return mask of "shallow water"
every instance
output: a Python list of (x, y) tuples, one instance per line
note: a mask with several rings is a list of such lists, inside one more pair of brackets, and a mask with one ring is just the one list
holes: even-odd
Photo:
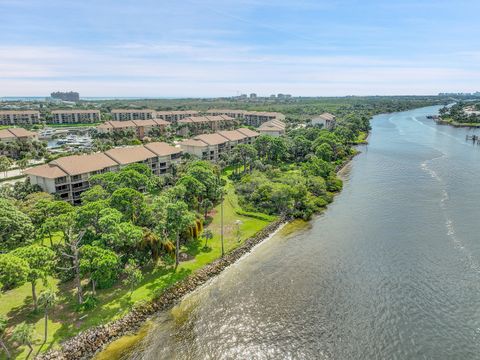
[(480, 185), (480, 147), (465, 142), (465, 135), (474, 131), (436, 125), (424, 115), (437, 113), (437, 106), (407, 112), (376, 116), (372, 122), (373, 129), (369, 142), (344, 172), (345, 188), (326, 213), (307, 224), (288, 226), (213, 281), (192, 294), (171, 311), (159, 315), (144, 342), (127, 359), (470, 359), (480, 359), (480, 238)]

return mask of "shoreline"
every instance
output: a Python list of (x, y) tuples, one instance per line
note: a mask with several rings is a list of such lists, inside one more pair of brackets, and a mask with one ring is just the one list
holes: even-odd
[(480, 124), (466, 123), (460, 123), (453, 121), (444, 120), (440, 118), (438, 119), (436, 119), (435, 122), (438, 125), (448, 125), (457, 128), (480, 128)]
[(160, 296), (146, 303), (141, 303), (136, 306), (127, 314), (121, 318), (100, 326), (93, 327), (82, 332), (61, 344), (60, 349), (52, 350), (38, 356), (37, 359), (48, 360), (74, 360), (91, 358), (114, 340), (138, 330), (150, 317), (159, 312), (170, 309), (183, 298), (219, 275), (227, 268), (243, 258), (265, 240), (270, 238), (287, 223), (291, 220), (282, 216), (268, 225), (246, 241), (240, 246), (225, 255), (193, 273), (164, 291)]
[[(286, 225), (291, 222), (292, 218), (281, 217), (266, 226), (256, 234), (248, 239), (242, 244), (228, 253), (222, 258), (217, 259), (168, 288), (158, 297), (147, 302), (137, 304), (131, 311), (120, 318), (104, 324), (90, 328), (61, 343), (59, 349), (53, 349), (37, 356), (37, 360), (68, 360), (91, 359), (97, 354), (106, 349), (108, 345), (122, 337), (137, 332), (146, 321), (159, 312), (171, 309), (186, 296), (202, 288), (219, 276), (224, 270), (240, 261), (247, 256), (256, 248), (271, 238)], [(339, 176), (342, 170), (361, 152), (357, 150), (354, 154), (350, 155), (344, 162), (335, 168), (335, 173)], [(369, 131), (367, 138), (371, 135)]]

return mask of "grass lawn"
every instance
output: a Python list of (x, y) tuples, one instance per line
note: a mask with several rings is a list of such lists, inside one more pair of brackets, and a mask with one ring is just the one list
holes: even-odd
[[(170, 266), (161, 266), (154, 268), (145, 269), (143, 282), (134, 290), (131, 299), (128, 290), (124, 288), (120, 282), (112, 288), (97, 291), (98, 304), (95, 309), (81, 313), (75, 311), (75, 301), (73, 288), (71, 283), (60, 284), (57, 279), (51, 279), (49, 285), (58, 290), (59, 302), (50, 316), (48, 340), (41, 350), (44, 351), (58, 345), (59, 342), (68, 338), (87, 328), (107, 322), (124, 315), (135, 302), (142, 300), (148, 301), (153, 298), (175, 282), (184, 278), (196, 270), (220, 257), (221, 253), (220, 231), (221, 227), (220, 210), (220, 204), (211, 213), (213, 219), (208, 228), (212, 230), (214, 237), (209, 241), (207, 250), (204, 246), (204, 240), (200, 239), (183, 246), (182, 251), (194, 256), (193, 260), (181, 262), (175, 273)], [(224, 204), (224, 239), (225, 251), (231, 250), (273, 221), (275, 217), (263, 214), (245, 213), (240, 209), (232, 182), (227, 182)], [(34, 313), (32, 308), (31, 287), (29, 283), (7, 292), (0, 297), (0, 313), (9, 317), (9, 325), (13, 326), (24, 321), (35, 324), (35, 335), (34, 354), (38, 351), (43, 341), (44, 321), (42, 313)], [(12, 349), (13, 358), (23, 359), (28, 352), (26, 347)], [(237, 241), (237, 220), (240, 220), (240, 241)], [(53, 240), (54, 244), (61, 241), (61, 236), (56, 234)], [(43, 289), (43, 285), (38, 283), (38, 293)], [(5, 355), (1, 352), (0, 359), (6, 359)], [(45, 239), (46, 246), (50, 240)]]

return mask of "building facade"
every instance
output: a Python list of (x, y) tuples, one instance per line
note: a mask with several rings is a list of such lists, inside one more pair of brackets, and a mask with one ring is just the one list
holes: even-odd
[(101, 116), (99, 110), (79, 110), (73, 109), (71, 110), (54, 110), (51, 112), (52, 118), (51, 123), (56, 124), (64, 124), (87, 123), (97, 123), (101, 121)]
[(109, 121), (102, 124), (96, 127), (97, 131), (100, 133), (112, 133), (131, 130), (135, 132), (138, 138), (142, 139), (146, 136), (150, 135), (155, 128), (161, 133), (165, 132), (170, 123), (164, 120), (158, 119), (152, 119), (150, 120), (144, 120), (122, 121)]
[(230, 151), (239, 144), (252, 144), (254, 141), (260, 134), (247, 128), (241, 128), (233, 131), (222, 131), (212, 134), (204, 134), (196, 136), (194, 138), (186, 140), (180, 143), (180, 146), (185, 154), (187, 153), (204, 160), (217, 161), (221, 156), (223, 154)]
[(262, 124), (257, 130), (259, 133), (276, 137), (284, 135), (286, 131), (286, 124), (281, 121), (277, 120), (271, 120)]
[(274, 112), (270, 112), (250, 111), (242, 110), (220, 109), (212, 109), (207, 111), (207, 114), (212, 115), (225, 115), (229, 116), (233, 118), (242, 120), (242, 123), (246, 125), (258, 127), (263, 123), (269, 121), (273, 120), (277, 120), (284, 121), (285, 117), (282, 113)]
[(122, 121), (143, 120), (148, 120), (156, 118), (156, 111), (149, 109), (113, 109), (111, 112), (114, 121)]
[(45, 192), (56, 195), (60, 198), (73, 204), (79, 204), (81, 201), (81, 194), (90, 187), (89, 178), (94, 175), (112, 171), (117, 171), (121, 168), (129, 164), (136, 163), (147, 164), (154, 174), (158, 175), (167, 174), (174, 163), (180, 160), (181, 150), (165, 143), (150, 143), (148, 148), (143, 145), (111, 149), (106, 152), (84, 155), (76, 155), (59, 158), (47, 164), (37, 166), (27, 169), (25, 173), (33, 185), (39, 185)]
[(38, 139), (37, 133), (29, 131), (25, 129), (21, 128), (10, 128), (6, 129), (0, 129), (0, 142), (9, 143), (7, 142), (23, 141), (30, 140), (28, 139), (34, 140)]
[(234, 128), (238, 122), (233, 118), (227, 115), (218, 115), (214, 116), (203, 116), (191, 117), (183, 119), (178, 121), (179, 128), (177, 133), (182, 136), (192, 136), (197, 135), (208, 132), (213, 132), (221, 130), (230, 129)]
[(191, 110), (187, 110), (185, 111), (157, 111), (156, 114), (156, 118), (159, 119), (170, 122), (177, 122), (180, 120), (191, 117), (195, 117), (199, 115), (198, 111)]
[(312, 118), (311, 123), (313, 126), (317, 126), (322, 125), (323, 128), (329, 130), (334, 128), (335, 126), (335, 116), (329, 113), (323, 113), (323, 114), (316, 116)]
[(15, 125), (29, 125), (36, 124), (40, 123), (40, 112), (32, 110), (0, 110), (0, 125), (14, 126)]

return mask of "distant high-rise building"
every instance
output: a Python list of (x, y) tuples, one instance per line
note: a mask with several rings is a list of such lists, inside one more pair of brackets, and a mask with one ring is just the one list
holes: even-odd
[(54, 99), (58, 99), (64, 101), (78, 102), (80, 99), (79, 93), (70, 91), (71, 92), (53, 92), (51, 93), (51, 97)]
[[(278, 95), (277, 93), (276, 99), (279, 100), (286, 100), (291, 98), (292, 96), (289, 94), (285, 94), (279, 93)], [(273, 95), (272, 97), (274, 97)]]
[(250, 99), (256, 99), (257, 98), (257, 94), (255, 93), (251, 93), (250, 95)]

